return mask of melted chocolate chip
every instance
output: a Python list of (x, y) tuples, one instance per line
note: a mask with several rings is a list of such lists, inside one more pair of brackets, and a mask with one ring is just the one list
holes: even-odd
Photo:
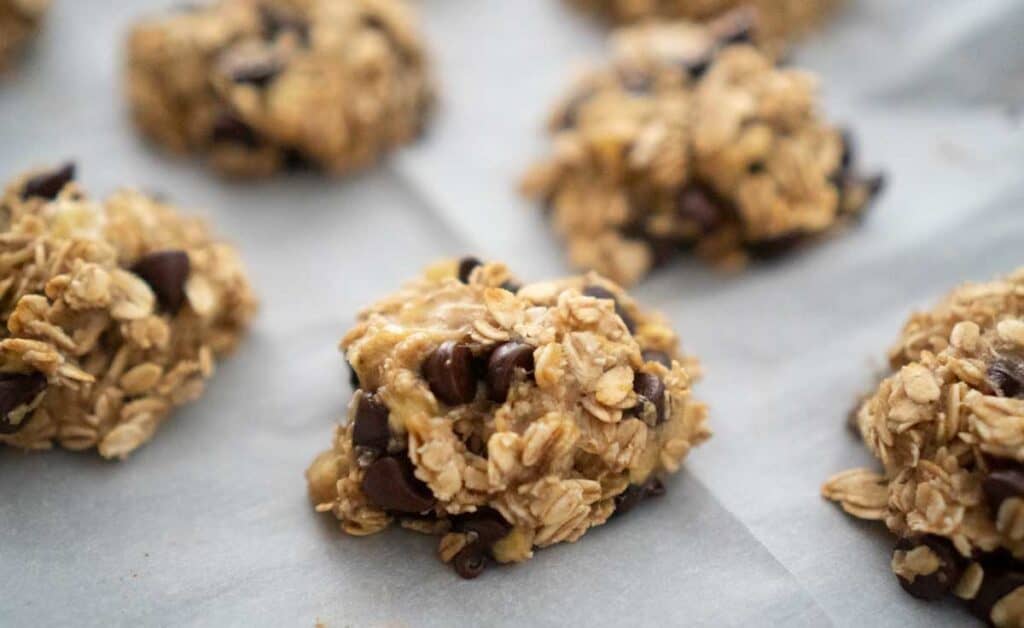
[(387, 457), (379, 458), (367, 467), (361, 485), (363, 492), (372, 503), (385, 510), (403, 513), (423, 513), (432, 507), (435, 501), (430, 489), (414, 475), (413, 464), (403, 455), (399, 457)]
[(51, 200), (55, 198), (67, 183), (73, 180), (75, 176), (75, 164), (69, 161), (53, 170), (38, 174), (30, 178), (24, 185), (21, 198), (39, 197)]
[(997, 567), (993, 568), (986, 566), (984, 570), (984, 576), (978, 592), (968, 605), (973, 615), (985, 621), (990, 625), (994, 625), (991, 615), (993, 607), (1004, 597), (1024, 585), (1024, 572), (1014, 570), (1012, 571)]
[(484, 548), (489, 549), (498, 541), (505, 537), (511, 530), (511, 525), (494, 509), (487, 507), (481, 507), (474, 513), (459, 516), (453, 519), (453, 526), (456, 531), (470, 534), (471, 543), (478, 543)]
[(633, 410), (640, 417), (650, 424), (657, 425), (665, 421), (666, 407), (666, 389), (660, 378), (652, 374), (640, 372), (634, 376), (634, 391), (638, 396), (638, 404)]
[(665, 488), (663, 482), (657, 478), (653, 478), (648, 480), (642, 485), (631, 484), (621, 493), (614, 498), (615, 509), (613, 515), (617, 516), (625, 514), (637, 506), (640, 502), (649, 497), (659, 497), (665, 494)]
[(359, 399), (356, 410), (353, 431), (353, 445), (370, 448), (382, 453), (386, 452), (390, 438), (389, 421), (389, 409), (374, 394), (363, 394)]
[(656, 362), (664, 366), (670, 370), (672, 366), (672, 361), (670, 356), (666, 352), (655, 350), (644, 350), (642, 353), (642, 357), (645, 362)]
[(449, 405), (457, 405), (470, 402), (475, 398), (477, 385), (474, 373), (473, 355), (468, 346), (454, 341), (446, 341), (431, 353), (423, 364), (422, 373), (434, 395), (443, 402)]
[(476, 268), (482, 265), (482, 262), (478, 259), (474, 257), (466, 257), (461, 259), (458, 266), (458, 279), (463, 283), (468, 284), (471, 273)]
[(151, 253), (139, 259), (132, 268), (133, 272), (145, 281), (151, 287), (161, 306), (172, 314), (177, 312), (185, 301), (185, 293), (184, 288), (190, 272), (190, 262), (186, 252), (178, 250), (170, 250)]
[(963, 571), (965, 561), (949, 541), (945, 538), (932, 535), (928, 535), (917, 540), (904, 538), (899, 540), (896, 545), (895, 550), (902, 551), (909, 551), (921, 546), (926, 546), (938, 557), (940, 564), (937, 570), (930, 574), (916, 576), (912, 581), (906, 579), (901, 576), (897, 576), (903, 589), (911, 595), (920, 599), (933, 600), (942, 597), (957, 583)]
[(988, 382), (991, 387), (999, 396), (1019, 398), (1024, 396), (1024, 361), (1018, 359), (999, 357), (990, 364), (987, 371)]
[(688, 186), (682, 190), (678, 198), (677, 213), (679, 217), (692, 222), (696, 224), (702, 233), (707, 233), (712, 231), (721, 224), (722, 211), (705, 188), (698, 186)]
[(465, 579), (473, 579), (477, 577), (486, 569), (488, 562), (488, 557), (484, 549), (477, 544), (473, 543), (466, 546), (457, 554), (453, 560), (453, 565), (456, 572), (459, 576)]
[(184, 251), (176, 250), (151, 253), (143, 257), (132, 267), (132, 271), (146, 282), (152, 289), (162, 307), (171, 314), (176, 314), (185, 302), (185, 284), (190, 272), (190, 264), (188, 256)]
[(990, 472), (988, 476), (982, 481), (982, 488), (991, 511), (995, 518), (1002, 503), (1008, 498), (1024, 498), (1024, 470), (1018, 469), (997, 469)]
[(228, 143), (237, 144), (251, 148), (259, 146), (261, 142), (255, 131), (237, 117), (227, 112), (221, 112), (214, 121), (211, 131), (211, 138), (214, 143)]
[(618, 300), (612, 292), (600, 286), (593, 285), (586, 287), (583, 291), (583, 295), (599, 299), (605, 299), (613, 301), (616, 314), (620, 317), (630, 333), (634, 333), (636, 330), (635, 322)]
[(527, 344), (515, 341), (509, 341), (496, 348), (492, 353), (488, 361), (486, 377), (490, 400), (500, 403), (506, 401), (518, 369), (524, 370), (527, 374), (532, 374), (534, 366), (534, 361), (533, 357), (534, 347)]
[(17, 417), (13, 416), (20, 409), (27, 410), (27, 406), (31, 405), (47, 387), (47, 378), (41, 373), (36, 372), (28, 374), (0, 374), (0, 434), (12, 434), (21, 430), (27, 423), (30, 417), (27, 413), (23, 416)]

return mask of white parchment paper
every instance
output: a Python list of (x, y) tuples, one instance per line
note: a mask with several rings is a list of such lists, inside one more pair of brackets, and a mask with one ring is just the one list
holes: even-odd
[(830, 473), (870, 461), (842, 424), (853, 399), (868, 387), (904, 317), (962, 280), (987, 278), (1024, 262), (1024, 129), (1014, 109), (1024, 100), (1024, 7), (1018, 0), (854, 0), (850, 11), (799, 49), (794, 61), (820, 72), (828, 111), (856, 129), (865, 163), (888, 171), (892, 185), (864, 227), (789, 260), (729, 279), (684, 259), (636, 289), (638, 297), (668, 313), (708, 372), (696, 392), (711, 403), (715, 439), (695, 451), (665, 497), (587, 535), (581, 543), (542, 551), (525, 567), (490, 570), (475, 582), (460, 581), (433, 558), (434, 540), (398, 530), (362, 540), (344, 537), (330, 519), (312, 513), (301, 471), (328, 440), (350, 392), (336, 344), (359, 307), (391, 290), (436, 257), (469, 253), (504, 260), (532, 280), (568, 272), (538, 212), (515, 195), (515, 181), (529, 161), (545, 151), (542, 119), (579, 62), (601, 58), (604, 29), (549, 0), (420, 0), (418, 4), (434, 50), (445, 106), (425, 141), (376, 171), (338, 182), (305, 174), (245, 185), (218, 181), (191, 160), (167, 158), (138, 142), (125, 118), (119, 92), (120, 45), (125, 27), (136, 13), (171, 4), (165, 0), (57, 0), (46, 31), (18, 76), (0, 83), (0, 179), (32, 165), (74, 156), (87, 189), (101, 195), (124, 183), (163, 191), (183, 206), (196, 208), (241, 246), (264, 304), (255, 331), (239, 353), (223, 364), (204, 398), (183, 410), (125, 464), (102, 463), (94, 454), (0, 452), (0, 625), (197, 625), (460, 626), (465, 625), (960, 626), (972, 620), (953, 604), (923, 604), (902, 594), (887, 566), (892, 542), (879, 527), (856, 523), (818, 497), (818, 486)]

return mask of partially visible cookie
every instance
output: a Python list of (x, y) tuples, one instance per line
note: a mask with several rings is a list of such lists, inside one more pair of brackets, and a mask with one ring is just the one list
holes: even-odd
[(752, 24), (747, 13), (739, 11), (706, 25), (684, 22), (642, 25), (621, 29), (612, 35), (613, 62), (584, 76), (556, 108), (551, 120), (552, 154), (531, 168), (523, 183), (525, 192), (545, 205), (575, 267), (594, 269), (623, 284), (632, 284), (681, 250), (694, 249), (697, 255), (721, 267), (740, 268), (752, 259), (776, 256), (813, 237), (832, 231), (859, 217), (882, 186), (882, 179), (858, 174), (851, 137), (823, 119), (817, 108), (816, 78), (806, 72), (780, 67), (749, 42)]
[(568, 0), (573, 4), (601, 15), (615, 22), (634, 22), (652, 18), (659, 19), (684, 19), (698, 21), (708, 21), (720, 17), (732, 10), (744, 7), (755, 9), (762, 24), (757, 36), (772, 46), (784, 40), (803, 33), (817, 25), (840, 4), (842, 0)]
[(50, 0), (0, 0), (0, 71), (6, 70), (12, 66), (15, 59), (26, 45), (38, 32), (50, 4)]
[(525, 285), (519, 283), (504, 265), (468, 259), (440, 263), (401, 290), (364, 310), (342, 342), (357, 388), (344, 423), (336, 430), (331, 448), (319, 455), (306, 472), (310, 495), (318, 511), (332, 513), (350, 535), (369, 535), (397, 521), (407, 528), (440, 536), (438, 555), (466, 579), (478, 576), (490, 560), (514, 564), (532, 558), (534, 549), (579, 539), (590, 529), (664, 491), (662, 480), (678, 470), (689, 450), (707, 439), (706, 406), (691, 397), (691, 384), (700, 373), (697, 361), (680, 353), (676, 334), (659, 315), (642, 310), (621, 288), (596, 274)]
[(961, 285), (932, 310), (911, 316), (889, 356), (893, 372), (859, 408), (856, 422), (866, 445), (880, 461), (882, 470), (856, 469), (835, 475), (823, 486), (823, 496), (840, 503), (845, 511), (859, 518), (883, 521), (898, 538), (891, 565), (902, 587), (913, 596), (929, 600), (951, 595), (962, 598), (974, 613), (994, 626), (1024, 626), (1024, 267), (989, 283)]
[(0, 199), (0, 401), (0, 443), (28, 450), (48, 449), (55, 443), (72, 450), (95, 449), (105, 458), (123, 458), (148, 440), (176, 406), (198, 398), (213, 372), (215, 359), (237, 346), (253, 315), (256, 303), (236, 250), (213, 236), (202, 221), (181, 216), (174, 207), (134, 191), (119, 191), (102, 202), (88, 198), (74, 180), (74, 166), (70, 165), (32, 172), (13, 180)]
[(127, 46), (126, 89), (135, 121), (144, 134), (173, 151), (204, 153), (217, 171), (234, 176), (264, 176), (283, 169), (310, 166), (336, 175), (371, 165), (393, 149), (420, 136), (434, 101), (424, 48), (411, 12), (402, 0), (223, 0), (207, 7), (183, 9), (166, 17), (141, 21), (132, 29)]

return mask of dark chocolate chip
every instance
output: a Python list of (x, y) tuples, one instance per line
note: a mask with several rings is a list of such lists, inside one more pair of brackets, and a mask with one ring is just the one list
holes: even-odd
[(283, 32), (294, 32), (303, 44), (309, 44), (309, 24), (300, 18), (264, 5), (260, 7), (261, 18), (263, 23), (263, 28), (266, 38), (272, 40)]
[(665, 488), (663, 482), (657, 478), (653, 478), (648, 480), (642, 485), (631, 484), (621, 493), (614, 498), (615, 509), (613, 514), (616, 516), (625, 514), (637, 506), (640, 502), (649, 497), (659, 497), (665, 494)]
[(367, 467), (361, 485), (363, 492), (372, 503), (383, 509), (403, 513), (423, 513), (432, 507), (435, 500), (429, 488), (415, 476), (412, 464), (404, 454), (400, 457), (387, 457), (379, 458)]
[(679, 61), (679, 65), (686, 74), (691, 78), (696, 80), (704, 76), (711, 65), (713, 59), (713, 55), (710, 51), (702, 55), (685, 58)]
[(34, 372), (29, 374), (0, 374), (0, 434), (12, 434), (21, 430), (27, 423), (30, 416), (27, 412), (16, 421), (12, 415), (19, 409), (27, 409), (47, 387), (47, 379), (42, 373)]
[(32, 177), (25, 183), (22, 193), (22, 198), (39, 197), (52, 200), (56, 197), (66, 184), (73, 180), (75, 176), (75, 163), (67, 162), (53, 170), (41, 173)]
[(512, 293), (516, 293), (523, 287), (519, 284), (510, 280), (507, 280), (500, 285), (501, 288)]
[(841, 172), (849, 172), (852, 168), (855, 160), (856, 152), (856, 146), (854, 137), (852, 133), (849, 129), (841, 129), (840, 134), (842, 145), (842, 150), (840, 162), (840, 166)]
[(1024, 397), (1024, 361), (1005, 357), (997, 357), (989, 366), (987, 370), (988, 383), (999, 396), (1008, 397)]
[(656, 375), (640, 372), (635, 375), (633, 388), (638, 397), (638, 404), (633, 410), (649, 424), (658, 425), (664, 421), (666, 412), (665, 402), (666, 390), (662, 381)]
[(798, 232), (793, 233), (769, 239), (747, 243), (746, 247), (752, 256), (763, 261), (768, 261), (775, 260), (791, 252), (803, 244), (806, 238), (805, 234)]
[(482, 263), (479, 259), (469, 256), (460, 260), (458, 267), (458, 279), (463, 283), (469, 283), (469, 279), (471, 274), (474, 269), (482, 265)]
[(1024, 585), (1024, 572), (1018, 571), (1011, 571), (999, 568), (990, 568), (986, 566), (984, 570), (984, 576), (979, 589), (974, 598), (969, 603), (969, 608), (974, 615), (991, 625), (995, 625), (991, 616), (992, 609), (1002, 598)]
[(353, 445), (374, 449), (380, 452), (386, 452), (390, 438), (389, 421), (389, 409), (374, 394), (364, 394), (360, 396), (356, 410), (353, 431)]
[(764, 162), (759, 160), (756, 160), (747, 165), (747, 170), (750, 175), (760, 174), (766, 171), (766, 166)]
[(230, 143), (242, 145), (253, 149), (261, 144), (260, 139), (254, 130), (234, 115), (222, 111), (215, 119), (211, 131), (211, 138), (214, 143)]
[(920, 599), (931, 600), (938, 599), (947, 593), (959, 580), (964, 568), (964, 559), (947, 539), (932, 535), (928, 535), (916, 540), (905, 538), (898, 540), (894, 551), (909, 551), (923, 545), (928, 547), (938, 557), (940, 565), (936, 571), (930, 574), (916, 576), (912, 581), (906, 579), (901, 576), (897, 576), (902, 588), (911, 595)]
[(720, 225), (722, 220), (722, 212), (720, 207), (716, 204), (707, 190), (699, 186), (688, 186), (681, 191), (678, 199), (677, 212), (680, 218), (694, 222), (703, 233), (710, 232)]
[(453, 565), (456, 572), (459, 576), (465, 579), (473, 579), (477, 577), (486, 569), (488, 562), (488, 557), (486, 551), (479, 545), (474, 543), (466, 546), (457, 554), (453, 560)]
[(632, 333), (636, 331), (635, 322), (618, 300), (616, 296), (610, 291), (600, 286), (593, 285), (586, 287), (583, 291), (583, 295), (599, 299), (607, 299), (613, 301), (616, 314), (620, 317), (627, 328)]
[(476, 396), (477, 383), (474, 373), (472, 352), (467, 345), (447, 340), (431, 353), (423, 364), (422, 373), (434, 395), (443, 402), (449, 405), (458, 405), (472, 401)]
[(190, 274), (190, 262), (186, 252), (179, 250), (170, 250), (151, 253), (143, 257), (132, 267), (132, 271), (146, 282), (154, 292), (160, 305), (171, 314), (176, 314), (185, 302), (185, 284)]
[(982, 481), (982, 488), (993, 516), (997, 515), (1000, 507), (1005, 500), (1011, 498), (1024, 498), (1024, 471), (1017, 469), (998, 469), (990, 472), (988, 476)]
[(887, 183), (887, 177), (882, 173), (865, 178), (863, 182), (867, 189), (867, 194), (869, 201), (874, 199), (884, 191)]
[(672, 361), (670, 356), (666, 352), (655, 350), (646, 350), (642, 352), (642, 357), (645, 362), (656, 362), (664, 366), (670, 370), (672, 366)]
[(470, 543), (478, 543), (484, 548), (490, 549), (495, 543), (505, 537), (510, 531), (512, 526), (504, 519), (500, 513), (490, 507), (481, 507), (474, 513), (459, 516), (454, 519), (453, 526), (456, 531), (473, 535)]
[(496, 348), (492, 353), (488, 361), (486, 378), (490, 400), (500, 403), (506, 402), (511, 386), (515, 380), (517, 368), (531, 375), (534, 367), (534, 361), (533, 357), (534, 347), (517, 341), (509, 341)]

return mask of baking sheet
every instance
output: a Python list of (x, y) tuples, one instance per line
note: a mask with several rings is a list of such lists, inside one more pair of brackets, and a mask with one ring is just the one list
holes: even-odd
[(32, 456), (0, 449), (0, 625), (312, 625), (319, 620), (329, 626), (616, 625), (957, 626), (970, 619), (955, 605), (920, 603), (902, 593), (887, 567), (891, 542), (879, 527), (854, 522), (817, 496), (828, 474), (869, 460), (841, 425), (852, 400), (868, 387), (904, 317), (963, 279), (985, 279), (1020, 264), (1024, 255), (1024, 129), (1015, 110), (1024, 97), (1024, 5), (1017, 0), (862, 0), (795, 54), (796, 63), (820, 71), (828, 110), (856, 129), (866, 163), (888, 170), (892, 185), (864, 227), (784, 262), (729, 279), (683, 259), (636, 289), (637, 296), (669, 314), (708, 372), (696, 392), (711, 403), (715, 438), (694, 452), (666, 497), (588, 534), (580, 543), (545, 550), (524, 567), (490, 570), (472, 583), (459, 580), (433, 558), (434, 540), (398, 530), (362, 540), (342, 536), (331, 519), (314, 515), (306, 499), (302, 470), (328, 440), (348, 398), (347, 378), (335, 345), (358, 307), (386, 293), (438, 256), (469, 253), (505, 260), (530, 280), (568, 271), (538, 212), (515, 195), (514, 182), (529, 160), (543, 153), (542, 119), (579, 61), (602, 55), (603, 29), (549, 0), (418, 0), (443, 84), (444, 108), (425, 141), (378, 170), (339, 182), (302, 174), (248, 185), (217, 181), (192, 160), (168, 158), (141, 145), (126, 122), (118, 91), (119, 48), (125, 25), (139, 12), (172, 4), (164, 0), (58, 0), (46, 31), (18, 76), (0, 85), (0, 179), (34, 164), (76, 157), (87, 189), (101, 195), (125, 183), (162, 191), (184, 206), (197, 208), (240, 245), (264, 304), (255, 329), (238, 354), (223, 364), (204, 399), (184, 409), (124, 465), (64, 451)]

